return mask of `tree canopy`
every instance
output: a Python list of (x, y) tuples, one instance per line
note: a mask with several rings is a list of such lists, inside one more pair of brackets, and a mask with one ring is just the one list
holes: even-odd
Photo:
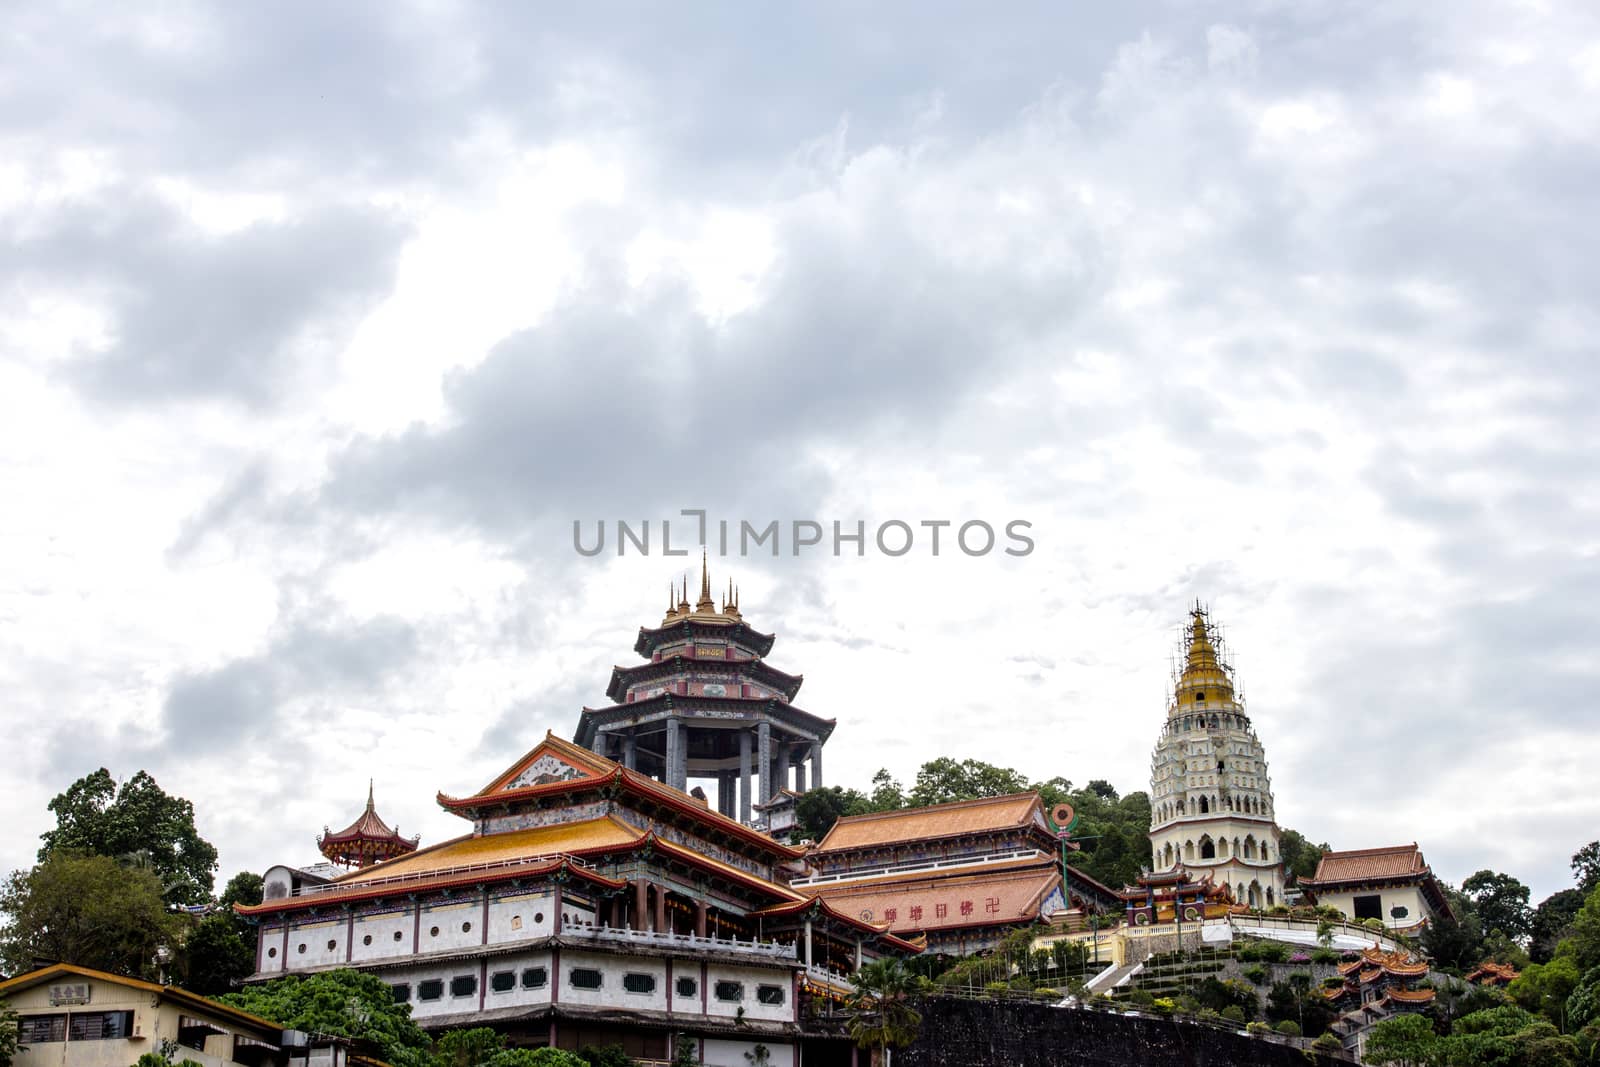
[(102, 768), (78, 780), (48, 803), (57, 820), (56, 828), (41, 835), (43, 843), (37, 858), (42, 862), (58, 851), (130, 859), (153, 870), (169, 903), (196, 905), (209, 901), (217, 863), (217, 850), (200, 836), (195, 826), (193, 806), (187, 799), (167, 795), (147, 772), (141, 770), (118, 788), (108, 769)]
[(10, 919), (0, 931), (0, 968), (11, 975), (31, 969), (36, 960), (59, 961), (130, 976), (152, 976), (156, 973), (155, 953), (159, 946), (176, 952), (182, 940), (184, 918), (169, 911), (162, 898), (162, 885), (151, 871), (125, 866), (106, 856), (78, 855), (63, 851), (52, 854), (31, 869), (12, 873), (0, 891), (0, 908)]
[(411, 1018), (410, 1005), (397, 1003), (389, 986), (375, 975), (345, 969), (303, 976), (288, 976), (217, 997), (219, 1001), (274, 1021), (284, 1027), (373, 1042), (381, 1051), (381, 1058), (398, 1067), (431, 1067), (429, 1038)]

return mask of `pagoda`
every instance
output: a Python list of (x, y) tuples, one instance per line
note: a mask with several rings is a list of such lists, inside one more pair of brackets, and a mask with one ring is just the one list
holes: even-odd
[(606, 693), (612, 705), (582, 709), (574, 740), (582, 746), (684, 792), (691, 777), (716, 782), (716, 811), (750, 825), (782, 790), (803, 793), (822, 784), (822, 749), (836, 723), (802, 710), (792, 703), (804, 680), (765, 663), (776, 638), (750, 628), (741, 615), (738, 590), (730, 582), (720, 604), (714, 596), (704, 553), (698, 601), (690, 604), (688, 579), (672, 588), (666, 612), (659, 626), (640, 628), (634, 649), (646, 662), (614, 667)]
[(350, 826), (336, 833), (330, 831), (325, 827), (317, 842), (320, 851), (331, 863), (346, 867), (364, 868), (374, 863), (411, 853), (418, 848), (419, 837), (403, 838), (398, 831), (398, 827), (392, 828), (376, 813), (372, 785), (369, 779), (369, 794), (365, 810)]
[(1150, 838), (1155, 873), (1178, 871), (1230, 887), (1235, 903), (1254, 908), (1271, 907), (1283, 901), (1284, 880), (1272, 791), (1264, 750), (1248, 716), (1217, 633), (1205, 609), (1198, 604), (1190, 613), (1187, 649), (1152, 761)]

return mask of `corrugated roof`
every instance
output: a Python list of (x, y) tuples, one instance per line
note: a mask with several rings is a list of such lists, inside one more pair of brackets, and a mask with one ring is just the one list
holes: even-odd
[(1028, 824), (1040, 808), (1040, 797), (1035, 791), (917, 808), (839, 818), (819, 845), (818, 851), (870, 848), (910, 841), (987, 831), (1017, 828)]

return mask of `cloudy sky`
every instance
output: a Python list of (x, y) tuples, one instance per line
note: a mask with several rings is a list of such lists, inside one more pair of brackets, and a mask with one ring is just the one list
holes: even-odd
[(0, 685), (0, 870), (30, 863), (52, 794), (102, 764), (122, 779), (143, 768), (196, 804), (201, 831), (221, 848), (222, 874), (315, 858), (315, 834), (355, 816), (374, 777), (382, 814), (431, 841), (465, 829), (432, 798), (476, 789), (550, 730), (568, 736), (689, 561), (573, 551), (572, 521), (661, 520), (693, 507), (734, 522), (1028, 521), (1037, 548), (1027, 557), (827, 552), (712, 559), (713, 581), (737, 580), (746, 618), (779, 637), (770, 662), (807, 677), (797, 704), (840, 722), (825, 759), (831, 784), (859, 784), (945, 754), (1145, 789), (1178, 627), (1196, 597), (1224, 624), (1272, 769), (1281, 823), (1345, 849), (1416, 840), (1445, 879), (1502, 868), (1545, 895), (1570, 883), (1566, 858), (1600, 828), (1599, 418), (1600, 14), (1589, 3), (1172, 3), (955, 6), (546, 5), (52, 5), (10, 10), (0, 31)]

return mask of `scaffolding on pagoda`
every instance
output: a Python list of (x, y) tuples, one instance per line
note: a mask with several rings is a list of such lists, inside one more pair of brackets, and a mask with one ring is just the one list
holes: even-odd
[(420, 837), (405, 838), (400, 835), (397, 827), (390, 828), (376, 812), (372, 784), (369, 779), (369, 794), (365, 810), (350, 826), (336, 833), (325, 827), (317, 842), (320, 852), (331, 862), (340, 866), (362, 868), (378, 862), (411, 853), (417, 849)]

